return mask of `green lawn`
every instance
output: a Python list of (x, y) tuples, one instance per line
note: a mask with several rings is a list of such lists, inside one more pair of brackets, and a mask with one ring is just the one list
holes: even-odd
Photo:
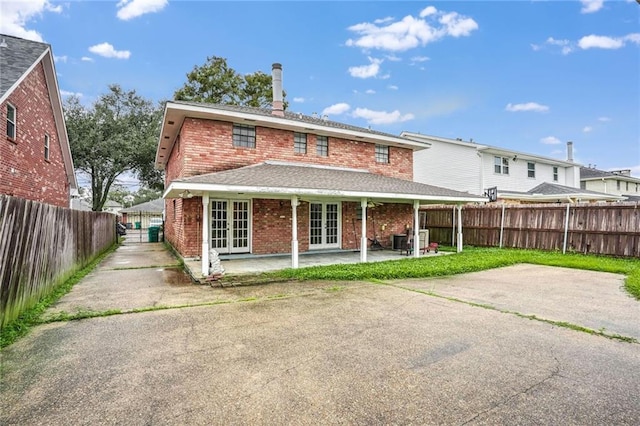
[(289, 269), (261, 275), (266, 279), (331, 280), (380, 280), (442, 276), (479, 271), (522, 263), (564, 267), (622, 274), (626, 275), (625, 288), (634, 297), (640, 301), (640, 260), (577, 254), (564, 254), (557, 252), (546, 252), (534, 250), (501, 249), (495, 248), (465, 248), (462, 253), (432, 257), (414, 258), (399, 260), (380, 262), (319, 266), (296, 269)]

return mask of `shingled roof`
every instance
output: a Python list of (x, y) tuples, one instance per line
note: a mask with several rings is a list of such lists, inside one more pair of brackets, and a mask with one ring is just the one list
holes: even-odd
[(0, 35), (0, 42), (4, 42), (6, 47), (0, 46), (0, 98), (4, 96), (5, 94), (50, 47), (48, 44), (42, 43), (5, 35)]
[(526, 192), (512, 191), (499, 191), (500, 198), (515, 199), (547, 200), (562, 199), (570, 198), (575, 199), (589, 200), (618, 201), (622, 200), (626, 197), (613, 194), (607, 194), (599, 192), (556, 184), (544, 182)]
[(378, 197), (386, 199), (419, 200), (434, 202), (441, 201), (466, 202), (484, 202), (485, 198), (458, 191), (396, 178), (387, 177), (364, 170), (319, 166), (309, 164), (293, 163), (266, 162), (235, 169), (174, 180), (164, 196), (170, 198), (185, 189), (196, 190), (230, 192), (237, 191), (247, 193), (277, 195), (314, 195), (328, 197), (332, 196), (346, 198)]

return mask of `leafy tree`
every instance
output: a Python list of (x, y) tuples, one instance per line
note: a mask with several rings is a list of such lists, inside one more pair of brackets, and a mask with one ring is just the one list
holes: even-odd
[(133, 205), (141, 204), (142, 203), (156, 199), (161, 198), (162, 192), (154, 189), (145, 187), (141, 187), (134, 195)]
[[(195, 66), (192, 71), (187, 74), (187, 82), (175, 92), (174, 96), (176, 100), (190, 101), (221, 104), (240, 105), (267, 108), (272, 105), (272, 76), (259, 71), (243, 75), (229, 67), (225, 58), (213, 56), (207, 58), (206, 63), (201, 66)], [(283, 93), (284, 108), (286, 109), (288, 104), (285, 99), (287, 93)]]
[(131, 207), (134, 196), (129, 189), (122, 185), (118, 184), (113, 184), (109, 191), (107, 199), (112, 201), (116, 201), (125, 207)]
[(125, 92), (119, 85), (110, 85), (107, 93), (100, 96), (90, 109), (82, 105), (78, 97), (73, 96), (67, 99), (64, 106), (68, 134), (75, 167), (91, 176), (92, 209), (96, 211), (102, 211), (111, 187), (119, 176), (128, 171), (134, 172), (141, 181), (151, 187), (162, 187), (161, 181), (154, 180), (159, 174), (150, 173), (154, 162), (162, 111), (150, 101), (136, 94), (135, 90)]

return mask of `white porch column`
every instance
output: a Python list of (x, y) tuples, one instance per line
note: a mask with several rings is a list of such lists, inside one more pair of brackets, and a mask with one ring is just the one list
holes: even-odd
[(291, 198), (292, 216), (292, 239), (291, 246), (292, 264), (292, 268), (298, 268), (299, 262), (299, 248), (298, 244), (297, 223), (297, 208), (299, 204), (298, 196), (294, 196)]
[(463, 239), (462, 226), (461, 213), (462, 209), (462, 205), (461, 204), (457, 206), (458, 213), (457, 217), (458, 223), (457, 244), (457, 253), (462, 252), (463, 248)]
[(420, 252), (419, 229), (419, 208), (420, 204), (418, 200), (414, 200), (413, 205), (414, 212), (413, 237), (414, 244), (413, 245), (414, 252), (412, 257), (419, 257)]
[[(367, 242), (368, 244), (367, 235), (367, 199), (362, 197), (361, 202), (362, 215), (361, 226), (361, 231), (360, 254), (360, 262), (367, 262)], [(375, 229), (374, 234), (375, 236)]]
[(209, 236), (208, 232), (209, 228), (209, 194), (203, 194), (202, 199), (202, 254), (201, 256), (202, 264), (201, 264), (203, 276), (209, 276)]

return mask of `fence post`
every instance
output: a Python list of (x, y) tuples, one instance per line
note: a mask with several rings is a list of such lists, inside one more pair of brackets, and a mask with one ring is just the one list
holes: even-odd
[(505, 208), (505, 204), (502, 204), (501, 223), (500, 228), (499, 247), (500, 248), (504, 247), (503, 246), (503, 240), (504, 224)]
[(456, 220), (456, 207), (457, 206), (453, 205), (452, 214), (452, 230), (451, 245), (453, 246), (455, 245), (456, 237), (455, 239)]
[(565, 254), (567, 245), (568, 233), (569, 215), (570, 203), (568, 202), (566, 211), (565, 220), (564, 238), (563, 245), (563, 254)]

